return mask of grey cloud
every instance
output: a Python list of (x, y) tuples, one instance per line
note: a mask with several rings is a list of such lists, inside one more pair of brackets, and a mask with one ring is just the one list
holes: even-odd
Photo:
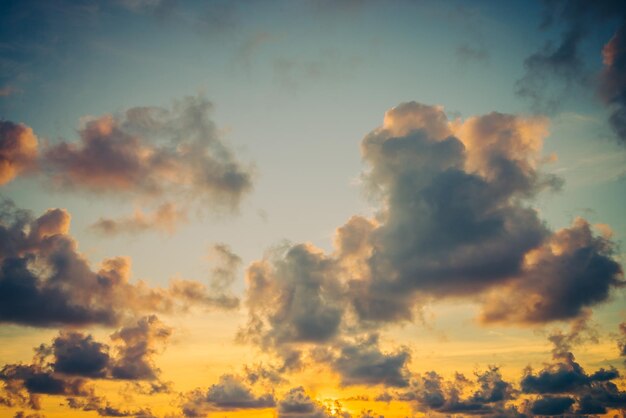
[(302, 386), (290, 389), (282, 398), (278, 404), (278, 418), (329, 418), (333, 416), (348, 416), (340, 411), (333, 415), (325, 406), (311, 398), (306, 392)]
[(340, 354), (332, 363), (333, 369), (340, 374), (342, 385), (374, 385), (379, 384), (392, 387), (404, 387), (408, 385), (410, 374), (407, 368), (407, 364), (410, 359), (410, 352), (405, 348), (393, 353), (383, 353), (378, 346), (378, 336), (374, 334), (367, 338), (360, 340), (353, 344), (348, 343), (341, 346)]
[[(447, 382), (436, 372), (432, 371), (419, 376), (412, 381), (409, 390), (399, 393), (396, 399), (414, 402), (421, 411), (473, 415), (515, 415), (513, 410), (507, 408), (504, 403), (514, 398), (515, 392), (511, 384), (503, 380), (497, 367), (493, 367), (482, 373), (477, 373), (475, 385), (462, 375), (457, 374), (454, 381)], [(464, 388), (469, 385), (477, 386), (472, 394), (463, 398)]]
[[(516, 93), (521, 96), (530, 99), (534, 106), (542, 110), (554, 110), (567, 91), (576, 84), (585, 83), (589, 80), (589, 74), (584, 65), (581, 47), (582, 42), (591, 34), (596, 27), (611, 20), (623, 20), (626, 16), (626, 9), (622, 2), (611, 0), (592, 2), (581, 0), (559, 0), (555, 1), (544, 1), (544, 20), (540, 28), (545, 29), (552, 26), (561, 25), (563, 29), (559, 42), (555, 45), (549, 42), (540, 49), (526, 58), (524, 62), (526, 73), (516, 84)], [(548, 87), (559, 82), (563, 83), (561, 88), (556, 91), (551, 91)]]
[(565, 228), (554, 233), (545, 244), (529, 253), (520, 280), (513, 281), (491, 294), (485, 302), (482, 319), (487, 322), (516, 322), (539, 323), (555, 320), (569, 319), (585, 314), (585, 309), (608, 299), (611, 289), (623, 286), (623, 270), (615, 258), (614, 244), (606, 238), (594, 236), (590, 226), (585, 220), (578, 218), (570, 228)]
[(94, 378), (106, 376), (107, 368), (111, 359), (108, 352), (108, 346), (93, 340), (93, 337), (89, 335), (86, 336), (77, 332), (64, 332), (53, 340), (52, 349), (52, 353), (54, 357), (53, 368), (55, 372), (71, 375), (75, 375)]
[(173, 281), (169, 289), (151, 288), (144, 282), (130, 283), (130, 259), (123, 257), (105, 259), (95, 271), (78, 250), (76, 241), (69, 234), (70, 214), (62, 209), (50, 209), (38, 218), (34, 218), (30, 213), (19, 209), (10, 201), (3, 201), (0, 208), (0, 321), (34, 326), (49, 327), (61, 325), (83, 326), (97, 324), (111, 326), (118, 325), (126, 318), (149, 312), (171, 312), (189, 304), (230, 309), (238, 306), (238, 300), (230, 295), (213, 295), (210, 290), (198, 282), (187, 280)]
[(118, 350), (118, 356), (113, 365), (111, 371), (113, 378), (133, 380), (156, 380), (160, 371), (154, 364), (153, 357), (157, 352), (159, 346), (164, 344), (169, 338), (173, 330), (161, 322), (155, 315), (146, 317), (142, 318), (134, 325), (125, 327), (114, 333), (111, 337), (114, 342), (121, 342), (120, 346)]
[(600, 83), (599, 92), (601, 97), (609, 106), (612, 112), (609, 118), (609, 122), (617, 136), (624, 143), (626, 143), (626, 75), (626, 33), (626, 6), (623, 6), (625, 18), (620, 27), (608, 43), (603, 47), (604, 68), (600, 75)]
[(370, 273), (369, 279), (350, 281), (354, 307), (362, 319), (389, 321), (412, 318), (412, 307), (420, 295), (447, 296), (470, 296), (508, 282), (512, 277), (521, 276), (525, 255), (544, 241), (550, 232), (526, 202), (542, 190), (558, 187), (558, 180), (538, 172), (538, 155), (545, 132), (545, 121), (539, 118), (523, 118), (495, 113), (468, 119), (457, 128), (449, 123), (442, 108), (412, 102), (403, 104), (387, 112), (384, 125), (366, 136), (362, 143), (362, 152), (371, 169), (365, 176), (366, 184), (384, 208), (377, 216), (380, 225), (369, 234), (371, 254), (366, 260)]
[(569, 411), (571, 407), (575, 402), (575, 400), (569, 397), (545, 397), (536, 400), (532, 404), (530, 410), (533, 415), (537, 415), (541, 416), (546, 415), (561, 415)]
[(284, 254), (279, 254), (272, 260), (264, 260), (253, 263), (247, 270), (247, 278), (248, 287), (246, 303), (249, 309), (250, 315), (248, 326), (241, 334), (242, 338), (255, 341), (265, 346), (276, 346), (284, 343), (307, 342), (322, 342), (331, 340), (338, 332), (344, 309), (343, 292), (334, 270), (334, 261), (310, 245), (296, 245), (286, 249)]
[(274, 394), (268, 393), (258, 396), (253, 393), (251, 388), (244, 383), (243, 379), (237, 376), (227, 374), (220, 377), (219, 382), (209, 387), (207, 391), (202, 391), (198, 389), (186, 395), (182, 408), (183, 414), (187, 417), (195, 417), (204, 416), (211, 411), (224, 411), (268, 408), (276, 406)]
[(43, 169), (57, 186), (67, 190), (135, 194), (152, 197), (168, 194), (179, 198), (198, 199), (215, 208), (236, 209), (243, 195), (252, 189), (253, 171), (251, 167), (242, 165), (233, 152), (219, 136), (217, 129), (208, 116), (212, 104), (202, 97), (186, 97), (169, 109), (150, 107), (132, 108), (120, 114), (103, 116), (90, 119), (80, 129), (78, 142), (60, 142), (45, 149), (41, 162)]

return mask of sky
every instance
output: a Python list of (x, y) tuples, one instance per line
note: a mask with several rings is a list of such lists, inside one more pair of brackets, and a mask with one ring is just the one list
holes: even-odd
[(624, 1), (548, 0), (543, 1), (207, 0), (1, 0), (0, 5), (0, 417), (277, 417), (281, 418), (626, 416), (626, 303), (624, 269), (626, 258), (626, 9)]

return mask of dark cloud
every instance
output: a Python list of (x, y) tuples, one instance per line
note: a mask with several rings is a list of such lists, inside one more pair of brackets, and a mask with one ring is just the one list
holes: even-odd
[(329, 408), (311, 398), (306, 392), (303, 387), (296, 387), (289, 390), (278, 403), (278, 418), (320, 418), (343, 417), (349, 417), (349, 414), (342, 412), (340, 404), (335, 405), (335, 413), (332, 413)]
[[(406, 353), (383, 354), (375, 345), (346, 343), (351, 338), (360, 338), (388, 323), (410, 320), (425, 302), (439, 298), (468, 298), (482, 302), (482, 322), (535, 324), (584, 318), (592, 307), (608, 300), (612, 289), (624, 286), (623, 273), (609, 235), (597, 236), (585, 219), (577, 219), (571, 227), (552, 232), (530, 205), (541, 191), (559, 189), (561, 180), (540, 170), (546, 159), (540, 153), (548, 131), (545, 117), (524, 117), (495, 113), (449, 122), (443, 108), (411, 102), (399, 105), (386, 113), (383, 125), (364, 137), (361, 150), (370, 169), (363, 177), (365, 187), (382, 209), (371, 219), (355, 215), (336, 231), (334, 252), (327, 254), (307, 244), (284, 246), (249, 266), (247, 273), (248, 324), (238, 336), (280, 356), (298, 354), (306, 344), (326, 347), (326, 353), (314, 351), (311, 359), (296, 355), (299, 366), (309, 360), (329, 364), (339, 371), (345, 384), (359, 383), (399, 385), (407, 380), (402, 374)], [(342, 355), (364, 361), (362, 370), (356, 361), (336, 362)]]
[(393, 387), (404, 387), (408, 385), (410, 374), (407, 368), (407, 364), (410, 358), (410, 354), (406, 348), (394, 353), (383, 353), (378, 346), (378, 336), (374, 334), (353, 344), (345, 344), (341, 346), (340, 354), (332, 363), (332, 369), (340, 374), (342, 385), (373, 385), (380, 384)]
[(524, 269), (519, 280), (513, 281), (489, 295), (484, 305), (483, 320), (487, 322), (518, 322), (541, 323), (553, 320), (565, 320), (584, 314), (585, 309), (607, 300), (611, 289), (623, 286), (623, 274), (621, 266), (615, 259), (615, 251), (613, 243), (604, 237), (594, 236), (588, 221), (578, 218), (570, 228), (565, 228), (554, 233), (541, 247), (529, 252), (526, 256)]
[(557, 333), (551, 335), (549, 339), (555, 345), (552, 351), (553, 361), (536, 374), (529, 368), (525, 372), (520, 382), (522, 392), (543, 395), (529, 406), (532, 413), (538, 415), (559, 415), (575, 406), (575, 414), (604, 414), (610, 409), (621, 409), (626, 407), (626, 392), (621, 391), (613, 381), (620, 378), (619, 372), (615, 368), (606, 369), (602, 368), (589, 374), (575, 360), (574, 354), (569, 351), (573, 342), (580, 342), (580, 332), (589, 332), (581, 328), (582, 320), (578, 325), (574, 325), (569, 334)]
[(156, 418), (149, 409), (144, 408), (136, 409), (130, 409), (113, 406), (106, 398), (91, 393), (90, 395), (78, 398), (76, 397), (71, 397), (67, 398), (67, 404), (70, 408), (88, 412), (92, 411), (96, 412), (98, 416), (113, 417), (124, 417), (131, 416), (137, 418)]
[(31, 128), (21, 124), (16, 124), (12, 122), (0, 120), (0, 186), (9, 182), (18, 175), (33, 168), (35, 166), (38, 153), (38, 141)]
[(111, 373), (113, 378), (132, 380), (155, 380), (161, 371), (155, 366), (153, 358), (158, 351), (158, 347), (164, 344), (169, 338), (173, 330), (161, 322), (156, 316), (152, 315), (141, 319), (134, 325), (122, 328), (111, 336), (112, 340), (120, 343), (117, 356), (112, 366)]
[[(621, 25), (609, 42), (604, 47), (602, 52), (603, 56), (604, 68), (600, 75), (600, 87), (599, 92), (601, 97), (609, 106), (612, 112), (609, 118), (609, 121), (618, 138), (624, 143), (626, 143), (626, 36), (626, 17), (625, 17)], [(623, 13), (626, 16), (626, 7), (622, 3)]]
[(252, 188), (252, 169), (238, 162), (233, 152), (221, 139), (214, 124), (207, 116), (213, 105), (202, 97), (186, 97), (169, 109), (150, 107), (136, 107), (116, 115), (107, 115), (88, 120), (79, 130), (80, 139), (76, 142), (61, 142), (44, 149), (41, 165), (53, 182), (62, 189), (81, 191), (128, 193), (156, 197), (167, 193), (182, 198), (200, 199), (214, 207), (237, 208), (241, 197)]
[(168, 289), (150, 287), (144, 282), (130, 283), (130, 260), (122, 256), (104, 260), (97, 271), (93, 269), (83, 255), (78, 252), (77, 243), (69, 234), (70, 214), (62, 209), (50, 209), (38, 218), (33, 218), (29, 212), (18, 209), (9, 201), (3, 201), (0, 207), (0, 322), (9, 322), (34, 326), (54, 327), (60, 325), (84, 326), (98, 324), (111, 326), (118, 325), (126, 318), (149, 312), (169, 312), (192, 306), (235, 308), (238, 304), (238, 299), (222, 291), (218, 295), (200, 283), (192, 280), (175, 280)]
[(571, 407), (575, 402), (575, 400), (571, 398), (567, 397), (545, 397), (536, 400), (532, 404), (530, 410), (533, 415), (561, 415), (569, 411)]
[(78, 332), (63, 332), (53, 341), (52, 348), (52, 353), (54, 357), (53, 368), (55, 372), (71, 375), (75, 375), (96, 378), (105, 376), (111, 360), (108, 347), (104, 344), (95, 341), (91, 335), (86, 336)]
[(626, 357), (626, 322), (624, 322), (619, 324), (619, 330), (620, 334), (618, 337), (618, 346), (620, 354), (620, 356), (625, 357)]
[(187, 417), (204, 417), (209, 411), (225, 411), (269, 408), (276, 406), (276, 402), (273, 394), (269, 393), (257, 396), (253, 393), (251, 388), (247, 386), (242, 378), (234, 375), (222, 375), (217, 383), (209, 387), (207, 391), (202, 391), (198, 389), (186, 395), (182, 408), (183, 414)]
[[(582, 43), (596, 28), (610, 20), (623, 20), (626, 16), (626, 8), (620, 0), (608, 0), (593, 2), (582, 0), (551, 0), (544, 2), (544, 19), (540, 29), (546, 29), (553, 26), (558, 26), (562, 28), (560, 39), (557, 43), (547, 42), (543, 47), (526, 58), (524, 62), (525, 74), (516, 84), (516, 93), (522, 97), (530, 99), (535, 107), (542, 111), (550, 111), (555, 109), (564, 97), (567, 91), (577, 84), (586, 84), (589, 80), (589, 73), (585, 67), (582, 51)], [(556, 90), (549, 88), (554, 85), (559, 86)]]
[[(482, 373), (476, 373), (476, 382), (472, 382), (459, 373), (453, 381), (446, 381), (434, 371), (428, 372), (412, 380), (409, 390), (398, 393), (397, 399), (416, 403), (418, 409), (428, 413), (435, 412), (450, 414), (481, 415), (511, 415), (513, 411), (505, 407), (505, 403), (514, 398), (515, 392), (511, 384), (503, 380), (498, 367), (492, 367)], [(470, 395), (463, 395), (468, 387), (474, 389)]]
[(541, 173), (540, 153), (547, 128), (545, 118), (529, 118), (493, 113), (452, 124), (448, 122), (442, 108), (406, 102), (386, 113), (384, 125), (366, 136), (362, 144), (364, 158), (373, 167), (365, 176), (366, 184), (384, 209), (376, 216), (377, 226), (361, 236), (366, 269), (349, 282), (355, 309), (362, 319), (393, 321), (411, 318), (414, 305), (425, 296), (468, 296), (493, 291), (494, 296), (485, 300), (483, 319), (487, 321), (520, 322), (542, 322), (575, 318), (586, 308), (607, 300), (611, 289), (622, 285), (623, 272), (615, 259), (614, 244), (607, 238), (594, 236), (588, 223), (583, 220), (576, 221), (573, 227), (552, 233), (528, 205), (541, 190), (559, 188), (560, 179)]
[(255, 262), (248, 268), (246, 278), (248, 286), (246, 303), (250, 314), (248, 327), (241, 333), (242, 338), (254, 341), (264, 346), (275, 346), (286, 343), (307, 342), (322, 342), (331, 340), (338, 332), (344, 310), (341, 285), (335, 275), (334, 261), (315, 248), (309, 245), (296, 245), (285, 249), (284, 253), (273, 258)]
[(37, 410), (41, 408), (41, 395), (86, 396), (92, 391), (87, 386), (87, 380), (80, 378), (70, 378), (54, 374), (51, 370), (40, 365), (7, 364), (3, 366), (0, 372), (0, 380), (5, 384), (1, 394), (2, 399), (1, 403), (8, 406), (26, 406)]
[(122, 380), (132, 380), (135, 385), (140, 385), (141, 381), (147, 381), (152, 390), (136, 392), (153, 394), (169, 391), (169, 385), (159, 380), (160, 371), (154, 363), (154, 356), (158, 353), (169, 337), (171, 330), (153, 316), (140, 318), (135, 324), (124, 327), (110, 336), (115, 349), (111, 349), (109, 345), (95, 341), (92, 336), (73, 331), (62, 331), (49, 346), (44, 344), (35, 349), (35, 356), (32, 364), (5, 364), (0, 371), (0, 380), (5, 384), (0, 393), (0, 404), (8, 406), (27, 406), (33, 409), (40, 409), (41, 395), (62, 396), (68, 398), (68, 407), (87, 411), (95, 411), (102, 416), (153, 416), (148, 409), (131, 410), (114, 407), (104, 398), (95, 394), (92, 383), (95, 379)]

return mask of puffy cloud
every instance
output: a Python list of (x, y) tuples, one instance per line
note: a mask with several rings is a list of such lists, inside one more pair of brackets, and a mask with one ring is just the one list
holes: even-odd
[[(50, 209), (37, 219), (28, 212), (17, 209), (10, 201), (4, 201), (0, 206), (0, 321), (36, 326), (50, 326), (65, 325), (84, 326), (92, 324), (118, 325), (126, 318), (149, 312), (170, 312), (190, 303), (207, 307), (234, 308), (238, 303), (237, 299), (222, 292), (218, 296), (198, 282), (188, 280), (174, 281), (169, 289), (151, 288), (144, 282), (130, 283), (130, 258), (118, 257), (103, 260), (98, 270), (93, 270), (87, 260), (78, 252), (77, 243), (69, 234), (70, 214), (62, 209)], [(181, 287), (193, 288), (194, 292), (181, 292)], [(193, 298), (187, 296), (193, 294)]]
[[(502, 414), (504, 415), (513, 414), (513, 410), (505, 408), (505, 403), (514, 398), (515, 392), (511, 384), (503, 380), (498, 367), (492, 367), (484, 372), (476, 374), (476, 382), (472, 382), (458, 373), (454, 380), (447, 382), (438, 374), (434, 371), (428, 372), (412, 380), (409, 390), (399, 393), (397, 399), (416, 403), (418, 409), (427, 412), (432, 412), (474, 415)], [(464, 389), (469, 386), (474, 388), (472, 394), (463, 398)]]
[(34, 167), (38, 154), (38, 141), (31, 128), (21, 124), (16, 124), (12, 122), (0, 120), (0, 186), (9, 182), (18, 175)]
[(245, 384), (242, 378), (232, 375), (222, 375), (217, 383), (208, 388), (206, 392), (198, 389), (187, 395), (182, 408), (184, 416), (191, 417), (204, 417), (208, 412), (219, 410), (226, 411), (248, 409), (258, 409), (274, 407), (276, 404), (275, 399), (273, 394), (269, 393), (257, 396), (252, 392), (252, 389)]
[(95, 223), (90, 228), (101, 235), (111, 236), (124, 233), (129, 234), (134, 234), (152, 230), (156, 230), (169, 233), (173, 233), (178, 225), (187, 221), (186, 211), (177, 207), (172, 203), (168, 202), (158, 206), (154, 212), (150, 213), (143, 212), (141, 209), (137, 209), (131, 216), (114, 219), (108, 218), (101, 218)]
[(157, 378), (160, 371), (154, 364), (153, 357), (157, 352), (157, 347), (167, 341), (171, 335), (172, 329), (164, 324), (155, 316), (152, 315), (140, 319), (136, 325), (125, 327), (121, 329), (112, 335), (112, 341), (121, 343), (118, 353), (118, 357), (113, 364), (111, 372), (113, 378), (133, 380), (153, 380)]
[(70, 378), (55, 374), (49, 369), (37, 364), (28, 365), (16, 364), (5, 364), (0, 371), (0, 380), (4, 383), (4, 387), (0, 397), (0, 403), (9, 406), (26, 406), (37, 410), (41, 408), (41, 395), (82, 396), (86, 396), (90, 394), (91, 389), (87, 387), (87, 380), (82, 378)]
[(354, 385), (358, 384), (371, 385), (380, 384), (393, 387), (403, 387), (408, 385), (410, 374), (407, 368), (407, 364), (410, 358), (410, 354), (406, 348), (394, 353), (383, 353), (378, 346), (378, 336), (374, 334), (353, 344), (348, 343), (341, 346), (340, 354), (332, 363), (333, 369), (340, 374), (342, 385)]
[[(530, 205), (539, 192), (560, 188), (561, 180), (541, 171), (545, 159), (541, 153), (548, 130), (546, 119), (493, 113), (449, 122), (442, 107), (409, 102), (386, 112), (383, 125), (365, 136), (361, 145), (363, 157), (371, 168), (363, 175), (364, 185), (381, 207), (372, 219), (355, 215), (336, 231), (334, 252), (327, 254), (307, 244), (290, 245), (274, 251), (248, 267), (246, 303), (249, 314), (248, 324), (239, 336), (281, 355), (299, 353), (304, 344), (325, 344), (330, 354), (323, 361), (330, 362), (337, 350), (348, 349), (343, 338), (361, 336), (388, 323), (412, 319), (422, 304), (437, 298), (469, 298), (482, 304), (482, 320), (486, 323), (543, 323), (584, 317), (590, 308), (609, 299), (611, 290), (624, 285), (622, 268), (616, 260), (615, 246), (608, 235), (596, 235), (586, 220), (578, 219), (568, 228), (552, 232)], [(354, 347), (354, 355), (375, 356), (383, 364), (403, 367), (403, 358), (390, 359), (373, 346), (362, 352)], [(342, 376), (348, 384), (359, 372), (344, 367)], [(390, 383), (373, 377), (370, 383)]]
[(238, 162), (234, 154), (219, 137), (216, 127), (207, 115), (212, 105), (202, 97), (187, 97), (174, 105), (171, 110), (151, 107), (132, 108), (118, 115), (107, 115), (87, 120), (79, 131), (80, 138), (78, 142), (61, 142), (49, 147), (43, 152), (42, 165), (54, 183), (65, 189), (90, 191), (141, 194), (145, 196), (158, 196), (168, 193), (187, 198), (200, 198), (217, 207), (236, 208), (242, 195), (251, 190), (253, 175), (251, 169)]
[(0, 371), (0, 380), (5, 384), (0, 394), (0, 403), (9, 406), (27, 406), (33, 409), (40, 409), (41, 395), (62, 396), (67, 397), (69, 408), (95, 411), (102, 416), (153, 416), (148, 409), (131, 410), (114, 407), (104, 398), (95, 394), (92, 383), (95, 379), (124, 380), (138, 384), (142, 381), (148, 381), (153, 388), (149, 394), (161, 392), (169, 386), (159, 380), (160, 371), (154, 363), (154, 357), (170, 336), (171, 329), (162, 323), (153, 315), (139, 319), (136, 323), (121, 328), (110, 336), (114, 350), (107, 344), (95, 341), (92, 336), (73, 331), (62, 331), (50, 345), (43, 344), (35, 349), (35, 356), (32, 364), (5, 364)]
[(303, 387), (299, 386), (289, 390), (278, 403), (278, 418), (327, 418), (341, 416), (345, 417), (350, 415), (341, 411), (340, 405), (336, 405), (334, 413), (327, 407), (321, 403), (312, 399), (306, 392)]
[(108, 347), (104, 344), (94, 341), (91, 335), (84, 336), (81, 332), (63, 332), (53, 341), (52, 348), (52, 353), (54, 357), (53, 368), (55, 372), (70, 375), (75, 375), (96, 378), (105, 376), (111, 360), (109, 353)]
[(334, 261), (312, 246), (304, 244), (286, 248), (284, 254), (279, 254), (271, 260), (267, 259), (255, 262), (247, 270), (246, 278), (248, 286), (246, 303), (249, 309), (250, 317), (247, 329), (243, 331), (243, 337), (257, 342), (265, 346), (273, 346), (286, 343), (309, 342), (323, 342), (331, 340), (338, 332), (344, 310), (343, 290), (335, 274)]
[(578, 217), (570, 228), (565, 228), (556, 232), (541, 246), (525, 254), (524, 265), (518, 279), (492, 293), (485, 302), (482, 320), (489, 322), (518, 322), (539, 323), (555, 320), (569, 319), (583, 314), (585, 309), (608, 299), (611, 288), (623, 286), (623, 273), (620, 265), (614, 258), (614, 245), (604, 237), (594, 236), (587, 221)]
[(575, 400), (569, 397), (544, 397), (539, 399), (538, 399), (532, 403), (530, 410), (533, 415), (561, 415), (569, 411), (571, 407), (575, 402)]
[[(622, 271), (614, 257), (612, 242), (593, 236), (585, 222), (580, 220), (571, 228), (552, 234), (528, 203), (541, 190), (559, 188), (559, 179), (541, 173), (541, 151), (547, 128), (545, 119), (493, 113), (460, 121), (448, 122), (442, 108), (407, 102), (386, 113), (384, 125), (366, 136), (362, 144), (364, 158), (372, 167), (365, 177), (366, 185), (383, 204), (376, 223), (362, 238), (369, 242), (361, 245), (369, 274), (361, 274), (349, 282), (355, 309), (361, 318), (386, 321), (410, 319), (416, 302), (423, 296), (472, 296), (493, 289), (495, 293), (508, 286), (516, 291), (516, 303), (510, 304), (505, 296), (499, 304), (496, 297), (485, 302), (486, 320), (496, 320), (500, 317), (520, 322), (542, 322), (576, 317), (585, 308), (606, 300), (611, 288), (621, 285)], [(547, 260), (531, 264), (542, 252), (537, 248), (544, 248)], [(526, 309), (516, 309), (518, 303), (526, 303)], [(537, 282), (548, 273), (551, 279)]]
[(606, 369), (602, 368), (589, 375), (577, 361), (570, 350), (572, 342), (579, 341), (579, 333), (585, 331), (575, 325), (569, 334), (556, 333), (549, 338), (554, 345), (553, 353), (553, 362), (547, 365), (535, 375), (531, 369), (527, 368), (520, 382), (521, 392), (538, 394), (542, 396), (530, 405), (530, 411), (537, 415), (560, 415), (574, 407), (577, 414), (605, 414), (610, 409), (623, 409), (626, 405), (626, 392), (621, 391), (613, 381), (621, 377), (615, 368)]

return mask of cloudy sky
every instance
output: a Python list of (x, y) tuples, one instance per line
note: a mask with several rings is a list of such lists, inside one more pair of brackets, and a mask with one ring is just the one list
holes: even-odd
[(626, 411), (626, 300), (624, 275), (626, 222), (626, 5), (620, 1), (264, 0), (237, 1), (131, 0), (7, 0), (0, 2), (0, 417), (280, 417), (284, 418), (450, 416), (528, 417), (545, 415), (612, 416)]

